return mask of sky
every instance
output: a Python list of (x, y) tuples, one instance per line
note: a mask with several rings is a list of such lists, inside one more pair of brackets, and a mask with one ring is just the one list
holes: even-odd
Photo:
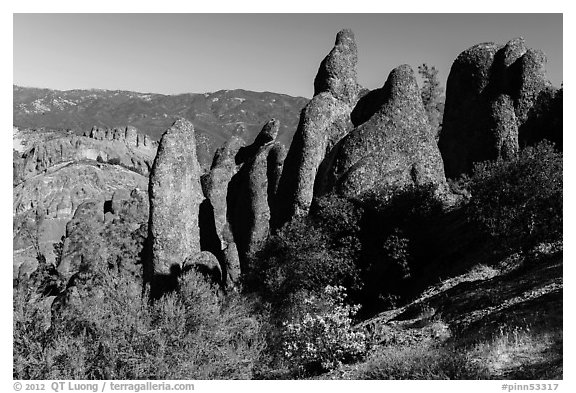
[(321, 61), (333, 46), (336, 34), (342, 27), (354, 30), (359, 53), (358, 78), (360, 84), (370, 89), (381, 87), (392, 69), (401, 64), (410, 64), (416, 71), (418, 64), (427, 63), (436, 67), (444, 87), (452, 63), (459, 53), (476, 43), (492, 41), (503, 44), (514, 37), (523, 36), (528, 47), (544, 50), (548, 58), (547, 73), (554, 86), (562, 84), (562, 41), (563, 21), (562, 14), (13, 14), (13, 83), (21, 86), (50, 88), (62, 90), (95, 88), (169, 94), (213, 92), (222, 89), (242, 89), (258, 91), (269, 91), (310, 98), (313, 93), (313, 80)]

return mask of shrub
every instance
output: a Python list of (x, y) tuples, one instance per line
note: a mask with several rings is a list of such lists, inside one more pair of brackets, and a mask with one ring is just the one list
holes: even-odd
[(33, 302), (23, 289), (16, 291), (14, 301), (14, 379), (198, 379), (251, 378), (253, 367), (263, 347), (260, 335), (260, 323), (251, 313), (251, 305), (236, 295), (224, 296), (193, 272), (181, 278), (179, 290), (153, 303), (147, 302), (147, 295), (141, 296), (138, 283), (128, 274), (99, 269), (70, 287), (62, 298), (60, 310), (53, 315), (50, 329), (43, 330), (39, 322), (44, 312), (40, 302)]
[(343, 362), (347, 362), (360, 359), (366, 352), (366, 338), (364, 333), (356, 331), (352, 328), (352, 318), (358, 310), (359, 306), (351, 306), (344, 303), (346, 296), (344, 287), (327, 286), (322, 296), (311, 294), (303, 299), (301, 313), (295, 313), (291, 321), (284, 322), (284, 328), (282, 334), (282, 345), (284, 357), (299, 369), (306, 373), (327, 371), (336, 368)]
[(109, 164), (114, 165), (120, 165), (121, 163), (121, 162), (120, 158), (115, 157), (110, 159), (106, 162)]
[(472, 195), (469, 208), (471, 218), (493, 237), (499, 239), (503, 245), (509, 248), (527, 248), (543, 241), (552, 241), (562, 237), (562, 175), (563, 171), (562, 153), (556, 151), (550, 143), (543, 142), (536, 146), (524, 148), (517, 158), (507, 161), (501, 160), (476, 164), (473, 175), (469, 182)]
[(321, 294), (327, 285), (342, 286), (353, 290), (359, 288), (359, 272), (355, 264), (353, 249), (340, 242), (340, 246), (334, 246), (334, 238), (310, 219), (306, 218), (295, 219), (276, 234), (270, 237), (261, 251), (257, 253), (252, 274), (245, 278), (246, 287), (261, 294), (263, 298), (279, 306), (289, 298), (289, 296), (303, 290)]

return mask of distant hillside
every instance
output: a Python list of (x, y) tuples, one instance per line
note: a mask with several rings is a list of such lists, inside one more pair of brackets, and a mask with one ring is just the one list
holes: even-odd
[(273, 117), (280, 120), (281, 125), (278, 140), (288, 146), (297, 127), (300, 111), (309, 99), (268, 92), (255, 92), (243, 90), (223, 90), (212, 93), (171, 95), (149, 94), (125, 91), (94, 90), (77, 90), (63, 91), (13, 86), (13, 124), (25, 128), (56, 128), (71, 129), (79, 134), (95, 125), (101, 127), (111, 127), (131, 125), (157, 140), (172, 123), (176, 117), (182, 116), (193, 122), (198, 135), (198, 139), (208, 147), (207, 157), (200, 157), (204, 161), (211, 160), (214, 150), (224, 142), (239, 124), (245, 125), (247, 130), (244, 136), (247, 143), (251, 143), (266, 121)]

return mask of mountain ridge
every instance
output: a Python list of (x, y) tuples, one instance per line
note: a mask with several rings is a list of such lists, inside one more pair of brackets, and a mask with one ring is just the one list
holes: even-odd
[(108, 128), (132, 126), (157, 141), (164, 131), (179, 117), (183, 117), (193, 122), (199, 139), (207, 147), (206, 152), (199, 157), (203, 167), (209, 166), (215, 150), (225, 142), (239, 125), (244, 126), (243, 138), (247, 143), (251, 143), (265, 123), (272, 118), (280, 120), (279, 142), (288, 146), (297, 127), (301, 110), (309, 99), (302, 97), (293, 97), (285, 94), (268, 92), (255, 92), (241, 89), (231, 90), (221, 90), (211, 93), (187, 93), (176, 95), (167, 95), (155, 93), (143, 93), (120, 90), (84, 89), (65, 90), (67, 91), (13, 85), (13, 125), (22, 128), (70, 129), (79, 136), (94, 126)]

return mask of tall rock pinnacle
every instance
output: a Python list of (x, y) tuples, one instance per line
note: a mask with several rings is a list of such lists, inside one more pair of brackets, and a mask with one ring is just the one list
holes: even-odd
[(162, 136), (150, 176), (149, 187), (150, 206), (149, 227), (149, 245), (151, 249), (151, 256), (147, 270), (148, 279), (154, 281), (156, 276), (168, 276), (176, 270), (180, 269), (185, 260), (196, 255), (200, 252), (200, 240), (198, 218), (200, 204), (203, 198), (200, 182), (201, 169), (196, 156), (196, 145), (193, 124), (184, 119), (178, 119)]
[(315, 96), (301, 112), (300, 121), (285, 161), (278, 191), (280, 196), (277, 219), (273, 226), (278, 227), (295, 216), (306, 214), (313, 200), (316, 174), (328, 151), (353, 128), (349, 115), (357, 101), (360, 88), (356, 80), (357, 50), (353, 33), (349, 30), (342, 30), (337, 34), (335, 46), (322, 62), (320, 66), (314, 82)]

